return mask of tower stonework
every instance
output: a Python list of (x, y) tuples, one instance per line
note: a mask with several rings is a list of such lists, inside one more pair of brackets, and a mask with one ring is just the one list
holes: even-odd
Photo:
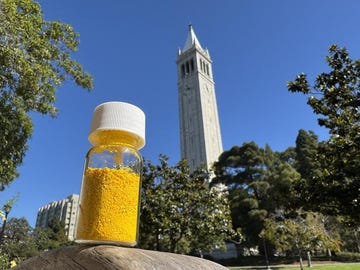
[(183, 50), (179, 49), (177, 58), (178, 82), (179, 115), (180, 125), (180, 135), (181, 157), (186, 159), (190, 167), (191, 171), (203, 164), (209, 169), (223, 151), (219, 121), (216, 99), (212, 68), (212, 61), (208, 50), (202, 48), (196, 36), (192, 26), (190, 24), (188, 35)]

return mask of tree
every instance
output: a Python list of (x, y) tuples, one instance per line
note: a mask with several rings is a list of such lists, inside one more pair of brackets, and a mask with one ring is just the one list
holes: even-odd
[(346, 252), (360, 253), (360, 228), (350, 223), (346, 222), (342, 216), (325, 216), (325, 225), (328, 232), (332, 232), (335, 236), (341, 239), (341, 251)]
[(321, 205), (322, 212), (339, 215), (340, 214), (348, 216), (352, 221), (356, 223), (360, 222), (360, 178), (360, 115), (359, 111), (360, 101), (360, 60), (352, 60), (345, 48), (340, 48), (335, 45), (331, 45), (329, 49), (329, 54), (326, 58), (330, 71), (319, 74), (316, 79), (313, 85), (310, 85), (305, 74), (301, 74), (296, 77), (294, 81), (288, 82), (288, 90), (292, 92), (299, 92), (308, 96), (308, 103), (312, 108), (315, 114), (319, 114), (318, 124), (328, 129), (330, 136), (329, 140), (319, 148), (319, 160), (321, 164), (322, 173), (317, 178), (307, 185), (314, 185), (313, 190), (310, 195), (313, 202)]
[(0, 246), (0, 270), (3, 264), (5, 269), (8, 269), (10, 261), (12, 260), (19, 263), (44, 251), (57, 248), (61, 246), (67, 245), (70, 243), (66, 236), (64, 223), (59, 221), (56, 217), (51, 218), (47, 228), (39, 228), (33, 229), (25, 218), (13, 218), (15, 217), (9, 219), (5, 228), (3, 241)]
[(20, 262), (37, 254), (38, 250), (32, 237), (32, 229), (28, 222), (25, 218), (11, 218), (8, 222), (5, 232), (5, 238), (1, 246), (1, 253), (9, 256), (10, 260), (14, 260)]
[(299, 195), (299, 200), (297, 204), (299, 208), (302, 207), (310, 210), (317, 211), (319, 210), (316, 206), (311, 199), (314, 193), (320, 191), (316, 191), (312, 188), (317, 184), (313, 182), (315, 182), (322, 177), (322, 169), (321, 164), (319, 160), (319, 149), (321, 145), (318, 141), (317, 135), (312, 131), (307, 131), (300, 129), (296, 138), (295, 157), (294, 167), (300, 175), (301, 179), (294, 184), (294, 188)]
[(168, 159), (165, 155), (160, 155), (160, 165), (154, 165), (149, 161), (144, 168), (144, 174), (142, 188), (142, 193), (143, 197), (141, 209), (140, 236), (140, 246), (143, 248), (180, 253), (185, 253), (196, 252), (201, 250), (212, 251), (216, 245), (220, 246), (224, 246), (224, 241), (230, 239), (235, 235), (232, 228), (228, 203), (226, 196), (215, 189), (209, 189), (206, 184), (209, 179), (209, 173), (202, 169), (195, 170), (193, 174), (190, 174), (189, 168), (185, 160), (180, 161), (175, 165), (171, 167), (168, 163)]
[(3, 253), (0, 253), (0, 270), (4, 270), (9, 269), (10, 265), (10, 259), (8, 255)]
[(274, 244), (278, 251), (299, 256), (300, 264), (300, 268), (303, 269), (302, 260), (302, 255), (304, 251), (323, 250), (331, 249), (332, 250), (339, 250), (339, 241), (332, 238), (325, 228), (324, 217), (320, 214), (309, 212), (305, 212), (299, 211), (297, 217), (279, 220), (274, 217), (266, 219), (264, 229), (260, 235)]
[(78, 35), (70, 25), (55, 21), (44, 21), (39, 3), (32, 0), (0, 0), (0, 125), (1, 129), (0, 136), (0, 191), (11, 183), (18, 175), (17, 167), (21, 164), (28, 146), (27, 142), (32, 133), (32, 121), (28, 113), (33, 112), (54, 116), (58, 113), (55, 106), (56, 96), (56, 90), (65, 80), (70, 79), (74, 80), (76, 84), (90, 90), (93, 86), (91, 76), (85, 72), (80, 64), (71, 58), (71, 53), (77, 50), (79, 42)]
[(17, 195), (11, 198), (5, 203), (0, 211), (0, 215), (2, 223), (2, 225), (0, 229), (0, 246), (2, 244), (5, 232), (8, 217), (11, 211), (13, 206), (18, 199), (19, 195)]
[(264, 150), (258, 146), (253, 142), (248, 143), (244, 143), (241, 147), (235, 146), (221, 154), (218, 161), (214, 165), (216, 176), (211, 184), (221, 183), (227, 186), (231, 208), (232, 219), (234, 228), (240, 228), (246, 238), (244, 243), (249, 247), (258, 246), (263, 246), (259, 234), (262, 231), (265, 218), (270, 214), (282, 209), (291, 209), (295, 195), (291, 184), (299, 179), (299, 175), (296, 171), (286, 160), (290, 160), (291, 152), (290, 150), (284, 155), (274, 152), (267, 145)]
[(48, 224), (48, 228), (50, 228), (51, 232), (49, 236), (49, 238), (55, 241), (59, 244), (59, 246), (66, 244), (69, 242), (68, 238), (66, 234), (65, 225), (64, 221), (62, 221), (58, 218), (54, 216), (49, 220)]
[(319, 144), (317, 135), (312, 131), (308, 132), (302, 129), (300, 129), (297, 136), (296, 141), (296, 145), (295, 149), (296, 155), (295, 159), (296, 159), (295, 167), (300, 174), (302, 178), (306, 179), (310, 179), (315, 177), (317, 178), (320, 173), (320, 165), (317, 160), (318, 150), (318, 146)]
[(39, 227), (35, 228), (33, 234), (33, 238), (35, 243), (37, 247), (40, 252), (57, 248), (69, 244), (70, 242), (67, 237), (65, 229), (65, 224), (58, 219), (57, 217), (53, 216), (49, 221), (46, 228)]

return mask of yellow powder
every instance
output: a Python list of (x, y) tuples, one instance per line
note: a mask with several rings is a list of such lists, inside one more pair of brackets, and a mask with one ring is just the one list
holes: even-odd
[(127, 168), (118, 169), (104, 168), (87, 168), (84, 176), (80, 206), (80, 210), (77, 231), (77, 240), (114, 241), (132, 243), (136, 244), (136, 239), (138, 223), (139, 192), (140, 184), (140, 176), (131, 171)]
[(98, 145), (106, 145), (119, 144), (119, 142), (130, 145), (136, 149), (137, 149), (144, 144), (144, 140), (142, 137), (130, 132), (125, 131), (121, 130), (97, 130), (99, 131), (92, 132), (89, 136), (89, 140), (92, 144), (93, 145), (97, 146)]

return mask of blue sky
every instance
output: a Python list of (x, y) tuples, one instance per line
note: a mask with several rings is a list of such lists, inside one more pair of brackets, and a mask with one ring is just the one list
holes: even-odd
[(269, 144), (272, 149), (281, 151), (294, 144), (299, 129), (313, 130), (322, 139), (327, 138), (327, 131), (318, 127), (315, 116), (302, 95), (289, 93), (286, 87), (287, 81), (293, 80), (298, 73), (306, 72), (311, 80), (321, 72), (328, 70), (325, 60), (330, 43), (346, 47), (353, 58), (359, 58), (360, 39), (359, 20), (360, 1), (354, 0), (300, 1), (278, 0), (269, 1), (263, 0), (183, 0), (179, 1), (153, 0), (115, 1), (41, 0), (44, 16), (48, 20), (58, 20), (71, 24), (80, 35), (79, 51), (73, 55), (94, 78), (95, 89), (89, 93), (70, 82), (65, 83), (57, 92), (58, 117), (54, 119), (33, 113), (34, 131), (24, 163), (19, 169), (20, 177), (5, 191), (0, 193), (0, 204), (18, 192), (20, 196), (10, 216), (25, 217), (34, 227), (38, 208), (54, 200), (60, 200), (73, 193), (79, 193), (85, 154), (91, 146), (87, 139), (93, 110), (98, 104), (108, 101), (125, 101), (139, 106), (146, 113), (146, 145), (140, 152), (155, 164), (160, 153), (168, 155), (172, 164), (180, 159), (177, 88), (177, 74), (176, 59), (178, 47), (183, 48), (191, 22), (202, 46), (208, 48), (213, 62), (213, 70), (221, 130), (224, 150), (251, 140), (262, 146)]

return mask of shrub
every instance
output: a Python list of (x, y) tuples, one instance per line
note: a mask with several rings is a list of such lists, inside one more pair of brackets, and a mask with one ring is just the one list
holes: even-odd
[(360, 253), (344, 252), (337, 252), (335, 258), (336, 261), (351, 262), (360, 262)]

